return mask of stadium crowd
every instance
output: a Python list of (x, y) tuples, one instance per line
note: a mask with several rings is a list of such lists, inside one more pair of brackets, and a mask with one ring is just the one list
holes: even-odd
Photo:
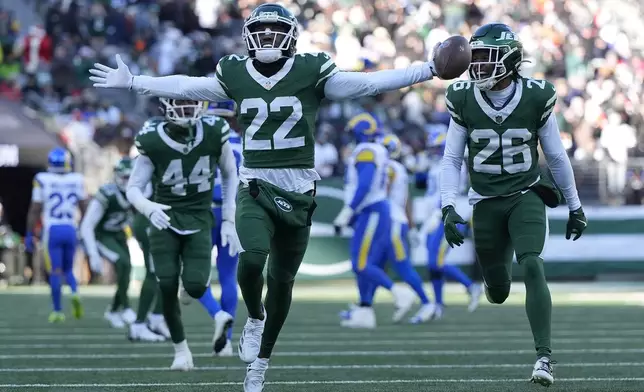
[[(629, 157), (644, 157), (644, 32), (640, 27), (644, 18), (644, 7), (635, 0), (457, 0), (429, 1), (288, 0), (282, 1), (302, 22), (298, 51), (328, 51), (341, 69), (368, 72), (372, 70), (404, 67), (428, 59), (435, 44), (456, 33), (468, 37), (481, 22), (500, 21), (513, 27), (524, 43), (524, 75), (548, 79), (556, 85), (559, 96), (556, 112), (564, 143), (574, 161), (583, 195), (585, 179), (596, 177), (591, 185), (596, 187), (598, 162), (606, 171), (608, 194), (621, 196), (625, 188), (641, 184), (641, 170), (629, 171)], [(93, 62), (113, 62), (114, 54), (120, 52), (134, 73), (154, 75), (174, 74), (207, 75), (213, 73), (218, 59), (227, 54), (246, 52), (241, 36), (242, 21), (259, 1), (171, 0), (51, 0), (47, 2), (29, 2), (41, 16), (42, 25), (24, 26), (6, 10), (0, 11), (0, 35), (2, 42), (0, 94), (7, 98), (21, 101), (39, 110), (75, 153), (94, 157), (99, 152), (110, 151), (106, 160), (128, 153), (136, 130), (147, 116), (158, 113), (154, 100), (92, 88), (86, 74)], [(319, 113), (315, 164), (323, 177), (341, 175), (351, 139), (344, 129), (347, 118), (364, 109), (376, 113), (388, 130), (401, 135), (409, 163), (424, 152), (426, 134), (435, 127), (447, 127), (449, 118), (441, 92), (449, 82), (433, 81), (412, 88), (359, 101), (327, 103)], [(85, 172), (111, 166), (86, 160)]]

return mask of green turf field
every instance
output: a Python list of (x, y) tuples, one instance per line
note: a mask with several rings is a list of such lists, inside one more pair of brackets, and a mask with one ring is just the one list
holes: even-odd
[[(543, 387), (527, 383), (534, 359), (531, 337), (521, 301), (522, 293), (515, 293), (510, 304), (499, 306), (484, 305), (475, 314), (466, 314), (463, 304), (465, 296), (452, 287), (448, 298), (453, 304), (442, 321), (422, 326), (395, 326), (390, 323), (391, 304), (378, 305), (379, 328), (374, 331), (343, 330), (338, 326), (337, 313), (354, 294), (354, 288), (348, 286), (340, 288), (313, 287), (300, 289), (267, 374), (266, 392), (405, 392), (450, 391), (502, 392), (547, 391)], [(245, 368), (238, 358), (220, 359), (210, 357), (211, 324), (197, 302), (184, 308), (188, 339), (198, 369), (188, 373), (175, 373), (167, 370), (173, 357), (170, 343), (136, 344), (128, 342), (123, 331), (109, 329), (101, 317), (108, 301), (105, 290), (92, 289), (84, 300), (87, 314), (84, 320), (70, 320), (61, 325), (48, 325), (46, 319), (50, 305), (43, 288), (36, 289), (0, 291), (0, 391), (27, 390), (75, 391), (213, 391), (218, 392), (241, 391)], [(636, 287), (613, 290), (608, 286), (585, 286), (565, 285), (554, 289), (554, 343), (556, 366), (556, 382), (548, 391), (599, 391), (603, 392), (644, 391), (644, 308)]]

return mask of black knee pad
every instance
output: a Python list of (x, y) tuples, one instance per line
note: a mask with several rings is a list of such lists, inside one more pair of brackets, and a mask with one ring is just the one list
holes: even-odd
[(238, 272), (237, 272), (239, 280), (242, 276), (251, 275), (263, 274), (264, 267), (266, 263), (267, 257), (268, 255), (262, 252), (246, 251), (239, 254)]
[(183, 284), (185, 289), (189, 296), (195, 299), (200, 299), (205, 293), (208, 288), (203, 282), (199, 282), (187, 281), (184, 278)]
[(430, 268), (430, 279), (433, 280), (438, 280), (443, 279), (444, 275), (443, 269), (441, 268)]
[(505, 302), (509, 295), (510, 291), (510, 284), (508, 283), (507, 285), (499, 286), (486, 286), (486, 296), (489, 302), (495, 304), (501, 304)]

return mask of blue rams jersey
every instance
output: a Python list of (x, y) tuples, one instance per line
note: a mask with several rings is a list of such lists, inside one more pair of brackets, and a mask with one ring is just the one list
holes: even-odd
[[(228, 141), (231, 145), (236, 162), (238, 172), (242, 162), (242, 147), (241, 138), (239, 134), (231, 130), (230, 135)], [(217, 168), (216, 175), (214, 182), (213, 195), (213, 199), (212, 197), (213, 204), (221, 204), (223, 200), (222, 199), (221, 172), (219, 168)]]
[(371, 163), (375, 164), (375, 172), (374, 177), (367, 194), (354, 211), (357, 212), (368, 206), (387, 199), (387, 181), (388, 153), (385, 147), (378, 143), (360, 143), (356, 147), (348, 161), (346, 174), (345, 195), (345, 204), (349, 205), (353, 199), (358, 188), (359, 180), (359, 175), (356, 165), (360, 163)]
[(87, 198), (84, 187), (84, 177), (79, 173), (64, 173), (42, 172), (37, 174), (34, 179), (32, 195), (32, 202), (42, 203), (42, 219), (43, 227), (47, 228), (54, 225), (71, 225), (75, 226), (75, 215), (79, 202)]

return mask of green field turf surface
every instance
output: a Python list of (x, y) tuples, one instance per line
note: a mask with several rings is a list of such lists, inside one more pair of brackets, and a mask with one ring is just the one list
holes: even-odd
[[(557, 362), (555, 384), (548, 389), (528, 382), (535, 359), (529, 327), (521, 301), (520, 283), (510, 303), (503, 306), (484, 305), (472, 315), (465, 311), (463, 290), (450, 286), (447, 299), (451, 304), (443, 320), (425, 325), (392, 325), (390, 319), (392, 308), (385, 293), (379, 293), (383, 303), (377, 306), (379, 326), (375, 331), (347, 330), (339, 328), (337, 314), (355, 294), (355, 288), (345, 284), (331, 287), (300, 285), (290, 316), (278, 342), (267, 376), (266, 392), (433, 392), (471, 391), (484, 392), (563, 391), (567, 392), (596, 391), (607, 392), (644, 391), (644, 306), (637, 286), (585, 285), (553, 285), (554, 357)], [(197, 369), (187, 373), (169, 372), (173, 352), (169, 343), (137, 344), (127, 342), (125, 330), (111, 330), (102, 319), (109, 291), (103, 288), (85, 289), (86, 318), (79, 320), (68, 319), (63, 325), (49, 325), (46, 320), (50, 307), (45, 287), (0, 291), (0, 391), (168, 391), (173, 392), (212, 391), (216, 392), (241, 391), (246, 367), (236, 357), (225, 359), (210, 357), (211, 322), (197, 302), (183, 308), (186, 331)], [(237, 339), (245, 314), (242, 304), (235, 333)]]

